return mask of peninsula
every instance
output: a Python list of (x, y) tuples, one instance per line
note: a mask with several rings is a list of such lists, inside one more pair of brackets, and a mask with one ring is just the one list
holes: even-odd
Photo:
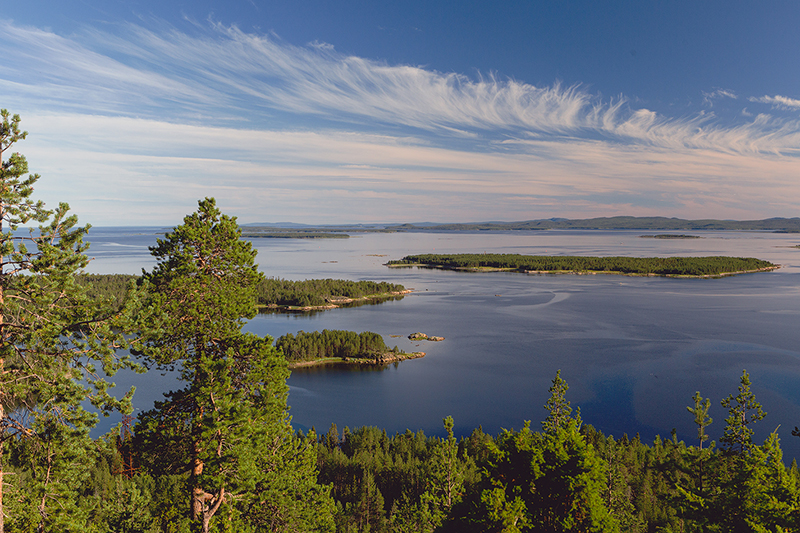
[(771, 271), (781, 267), (772, 263), (754, 258), (744, 258), (720, 256), (700, 257), (650, 257), (646, 258), (630, 257), (552, 256), (531, 256), (516, 254), (423, 254), (407, 256), (400, 260), (389, 261), (386, 265), (390, 267), (402, 267), (415, 266), (470, 271), (512, 271), (531, 274), (565, 273), (578, 274), (616, 274), (636, 276), (687, 277), (712, 278), (748, 273)]

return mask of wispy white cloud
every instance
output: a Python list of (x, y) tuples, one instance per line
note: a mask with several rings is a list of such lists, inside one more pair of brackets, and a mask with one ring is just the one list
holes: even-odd
[(715, 100), (723, 99), (724, 98), (737, 99), (738, 97), (734, 91), (723, 89), (716, 89), (716, 90), (709, 92), (702, 91), (704, 101), (708, 106), (713, 106)]
[(765, 96), (761, 97), (750, 97), (749, 101), (768, 104), (781, 109), (800, 109), (800, 100), (778, 95), (772, 96)]
[(166, 123), (152, 120), (78, 115), (34, 115), (24, 118), (26, 128), (34, 132), (22, 147), (35, 171), (44, 174), (37, 190), (49, 205), (66, 199), (79, 214), (92, 214), (86, 221), (99, 225), (129, 221), (170, 224), (194, 209), (197, 198), (215, 196), (228, 213), (238, 215), (243, 222), (289, 220), (322, 223), (342, 221), (344, 205), (349, 222), (428, 220), (503, 219), (508, 220), (560, 216), (582, 217), (627, 214), (696, 217), (745, 218), (795, 214), (800, 185), (796, 182), (797, 160), (788, 157), (748, 155), (690, 148), (670, 149), (587, 140), (521, 139), (500, 142), (494, 150), (477, 152), (429, 146), (424, 140), (335, 130), (303, 131), (268, 131)]
[[(0, 22), (0, 44), (6, 52), (0, 67), (2, 106), (23, 114), (24, 126), (33, 134), (21, 149), (31, 160), (32, 170), (44, 174), (38, 190), (49, 204), (68, 199), (78, 213), (91, 213), (92, 223), (169, 223), (194, 209), (197, 198), (212, 195), (244, 222), (290, 219), (315, 223), (342, 221), (344, 204), (348, 221), (506, 219), (623, 214), (734, 218), (795, 215), (800, 186), (796, 181), (800, 150), (800, 122), (795, 115), (743, 114), (727, 124), (708, 111), (674, 119), (634, 105), (623, 96), (605, 100), (577, 85), (540, 87), (494, 76), (472, 77), (344, 55), (323, 42), (294, 47), (274, 36), (250, 34), (221, 24), (199, 25), (189, 32), (157, 24), (151, 28), (129, 25), (108, 32), (89, 28), (79, 35), (61, 36), (43, 30)], [(732, 91), (714, 90), (708, 99), (737, 98)]]
[[(88, 29), (81, 35), (67, 38), (33, 28), (24, 28), (0, 23), (0, 39), (14, 47), (11, 63), (3, 67), (0, 88), (14, 92), (29, 90), (39, 99), (94, 113), (115, 113), (189, 121), (215, 120), (244, 121), (259, 128), (277, 114), (288, 113), (361, 127), (407, 127), (430, 132), (441, 139), (555, 135), (567, 137), (593, 137), (600, 135), (610, 141), (666, 147), (682, 146), (738, 152), (745, 151), (778, 152), (795, 150), (800, 140), (800, 125), (795, 121), (763, 116), (742, 124), (721, 125), (711, 113), (671, 119), (645, 109), (633, 109), (624, 97), (604, 101), (577, 85), (540, 87), (491, 75), (475, 79), (456, 73), (444, 73), (407, 65), (393, 65), (338, 53), (328, 44), (314, 43), (304, 47), (286, 44), (273, 36), (247, 33), (237, 28), (216, 23), (190, 34), (166, 25), (151, 29), (129, 24), (113, 32)], [(779, 97), (764, 97), (771, 103), (789, 108), (800, 101)], [(719, 89), (707, 94), (707, 98), (736, 98), (732, 91)]]

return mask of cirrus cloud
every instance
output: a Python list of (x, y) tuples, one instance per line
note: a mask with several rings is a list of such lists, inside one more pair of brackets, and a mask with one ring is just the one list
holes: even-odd
[[(579, 85), (541, 87), (492, 75), (472, 77), (341, 54), (326, 43), (293, 46), (273, 35), (255, 34), (213, 22), (183, 30), (160, 23), (120, 26), (111, 30), (88, 28), (78, 35), (65, 35), (0, 21), (0, 41), (6, 53), (0, 72), (3, 106), (22, 113), (35, 137), (31, 156), (65, 180), (42, 190), (57, 200), (64, 197), (108, 223), (168, 220), (193, 208), (196, 198), (214, 194), (245, 221), (265, 220), (258, 205), (269, 204), (276, 219), (321, 222), (342, 221), (341, 202), (361, 198), (363, 208), (346, 214), (362, 221), (411, 218), (421, 220), (496, 219), (623, 214), (720, 217), (797, 216), (789, 199), (800, 195), (796, 179), (800, 150), (800, 121), (793, 115), (742, 114), (728, 124), (703, 110), (689, 116), (669, 117), (632, 104), (625, 96), (604, 99)], [(752, 101), (792, 110), (800, 101), (767, 96)], [(707, 98), (736, 98), (731, 90), (714, 90)]]
[(778, 95), (773, 96), (753, 97), (749, 97), (749, 101), (768, 104), (778, 108), (787, 109), (800, 109), (800, 100)]

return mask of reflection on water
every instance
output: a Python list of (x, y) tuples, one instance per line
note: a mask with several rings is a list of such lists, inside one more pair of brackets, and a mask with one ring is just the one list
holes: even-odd
[[(287, 333), (331, 329), (378, 332), (403, 351), (426, 351), (428, 356), (384, 368), (327, 366), (294, 370), (289, 381), (292, 424), (324, 431), (332, 423), (342, 426), (377, 425), (391, 432), (422, 429), (428, 434), (442, 433), (442, 418), (451, 414), (462, 435), (481, 424), (488, 433), (543, 420), (550, 381), (559, 368), (570, 386), (568, 398), (582, 410), (584, 421), (616, 436), (638, 434), (647, 441), (676, 429), (679, 437), (693, 443), (696, 430), (686, 408), (696, 390), (712, 400), (710, 435), (719, 440), (726, 415), (719, 401), (735, 391), (743, 368), (750, 373), (754, 392), (769, 416), (754, 428), (760, 441), (780, 423), (786, 460), (800, 456), (800, 440), (790, 436), (790, 429), (800, 424), (800, 349), (796, 316), (800, 313), (800, 252), (800, 235), (753, 232), (697, 232), (703, 239), (643, 239), (641, 231), (523, 231), (494, 233), (364, 234), (347, 239), (307, 241), (255, 240), (261, 270), (270, 276), (296, 280), (315, 278), (385, 281), (416, 289), (402, 299), (311, 314), (260, 314), (247, 324), (246, 330), (276, 338)], [(531, 276), (515, 273), (470, 273), (425, 269), (388, 269), (383, 262), (416, 253), (477, 253), (484, 252), (553, 255), (628, 255), (632, 256), (723, 255), (764, 259), (784, 266), (775, 272), (708, 280), (594, 276)], [(142, 247), (106, 247), (125, 250), (124, 257), (105, 250), (91, 265), (94, 272), (139, 272), (150, 241), (135, 236), (133, 243), (121, 238), (113, 241)], [(136, 407), (144, 410), (169, 385), (146, 378), (139, 380)], [(406, 335), (418, 331), (447, 338), (442, 342), (411, 342)]]
[(324, 377), (336, 374), (347, 373), (382, 372), (392, 367), (396, 369), (399, 364), (398, 362), (380, 365), (365, 363), (361, 364), (357, 363), (333, 362), (328, 362), (324, 364), (296, 368), (292, 370), (292, 374), (296, 377), (303, 375)]

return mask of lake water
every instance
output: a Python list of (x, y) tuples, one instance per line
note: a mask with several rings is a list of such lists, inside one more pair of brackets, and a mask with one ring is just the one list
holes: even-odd
[[(778, 426), (787, 462), (800, 455), (800, 440), (789, 433), (800, 421), (800, 258), (800, 235), (753, 232), (696, 232), (702, 239), (644, 239), (642, 231), (553, 231), (521, 232), (355, 234), (351, 239), (254, 239), (261, 270), (268, 276), (290, 279), (335, 278), (397, 282), (416, 291), (401, 300), (307, 315), (266, 314), (250, 320), (246, 330), (274, 337), (290, 332), (335, 329), (379, 332), (389, 345), (408, 351), (426, 351), (428, 356), (378, 370), (356, 370), (331, 367), (294, 371), (289, 381), (292, 425), (324, 432), (334, 422), (339, 428), (375, 425), (391, 432), (422, 429), (428, 434), (442, 434), (442, 418), (453, 415), (458, 433), (466, 434), (479, 425), (494, 435), (502, 428), (520, 428), (526, 419), (536, 428), (544, 417), (549, 385), (558, 368), (569, 385), (568, 400), (580, 407), (584, 421), (618, 437), (638, 433), (648, 442), (657, 434), (668, 437), (673, 427), (688, 444), (696, 442), (696, 428), (686, 408), (696, 390), (712, 400), (710, 435), (718, 441), (726, 414), (719, 401), (736, 390), (743, 369), (747, 369), (767, 417), (755, 427), (759, 442)], [(390, 269), (382, 264), (412, 253), (485, 253), (660, 256), (719, 255), (756, 257), (784, 265), (778, 271), (716, 279), (678, 279), (596, 275), (529, 275), (510, 273), (469, 273), (412, 268)], [(138, 273), (154, 264), (147, 251), (159, 232), (153, 228), (92, 228), (90, 255), (95, 257), (88, 270), (97, 273)], [(170, 376), (120, 376), (117, 384), (137, 383), (136, 408), (143, 411), (175, 384)], [(447, 338), (442, 342), (410, 342), (406, 336), (417, 331)]]

